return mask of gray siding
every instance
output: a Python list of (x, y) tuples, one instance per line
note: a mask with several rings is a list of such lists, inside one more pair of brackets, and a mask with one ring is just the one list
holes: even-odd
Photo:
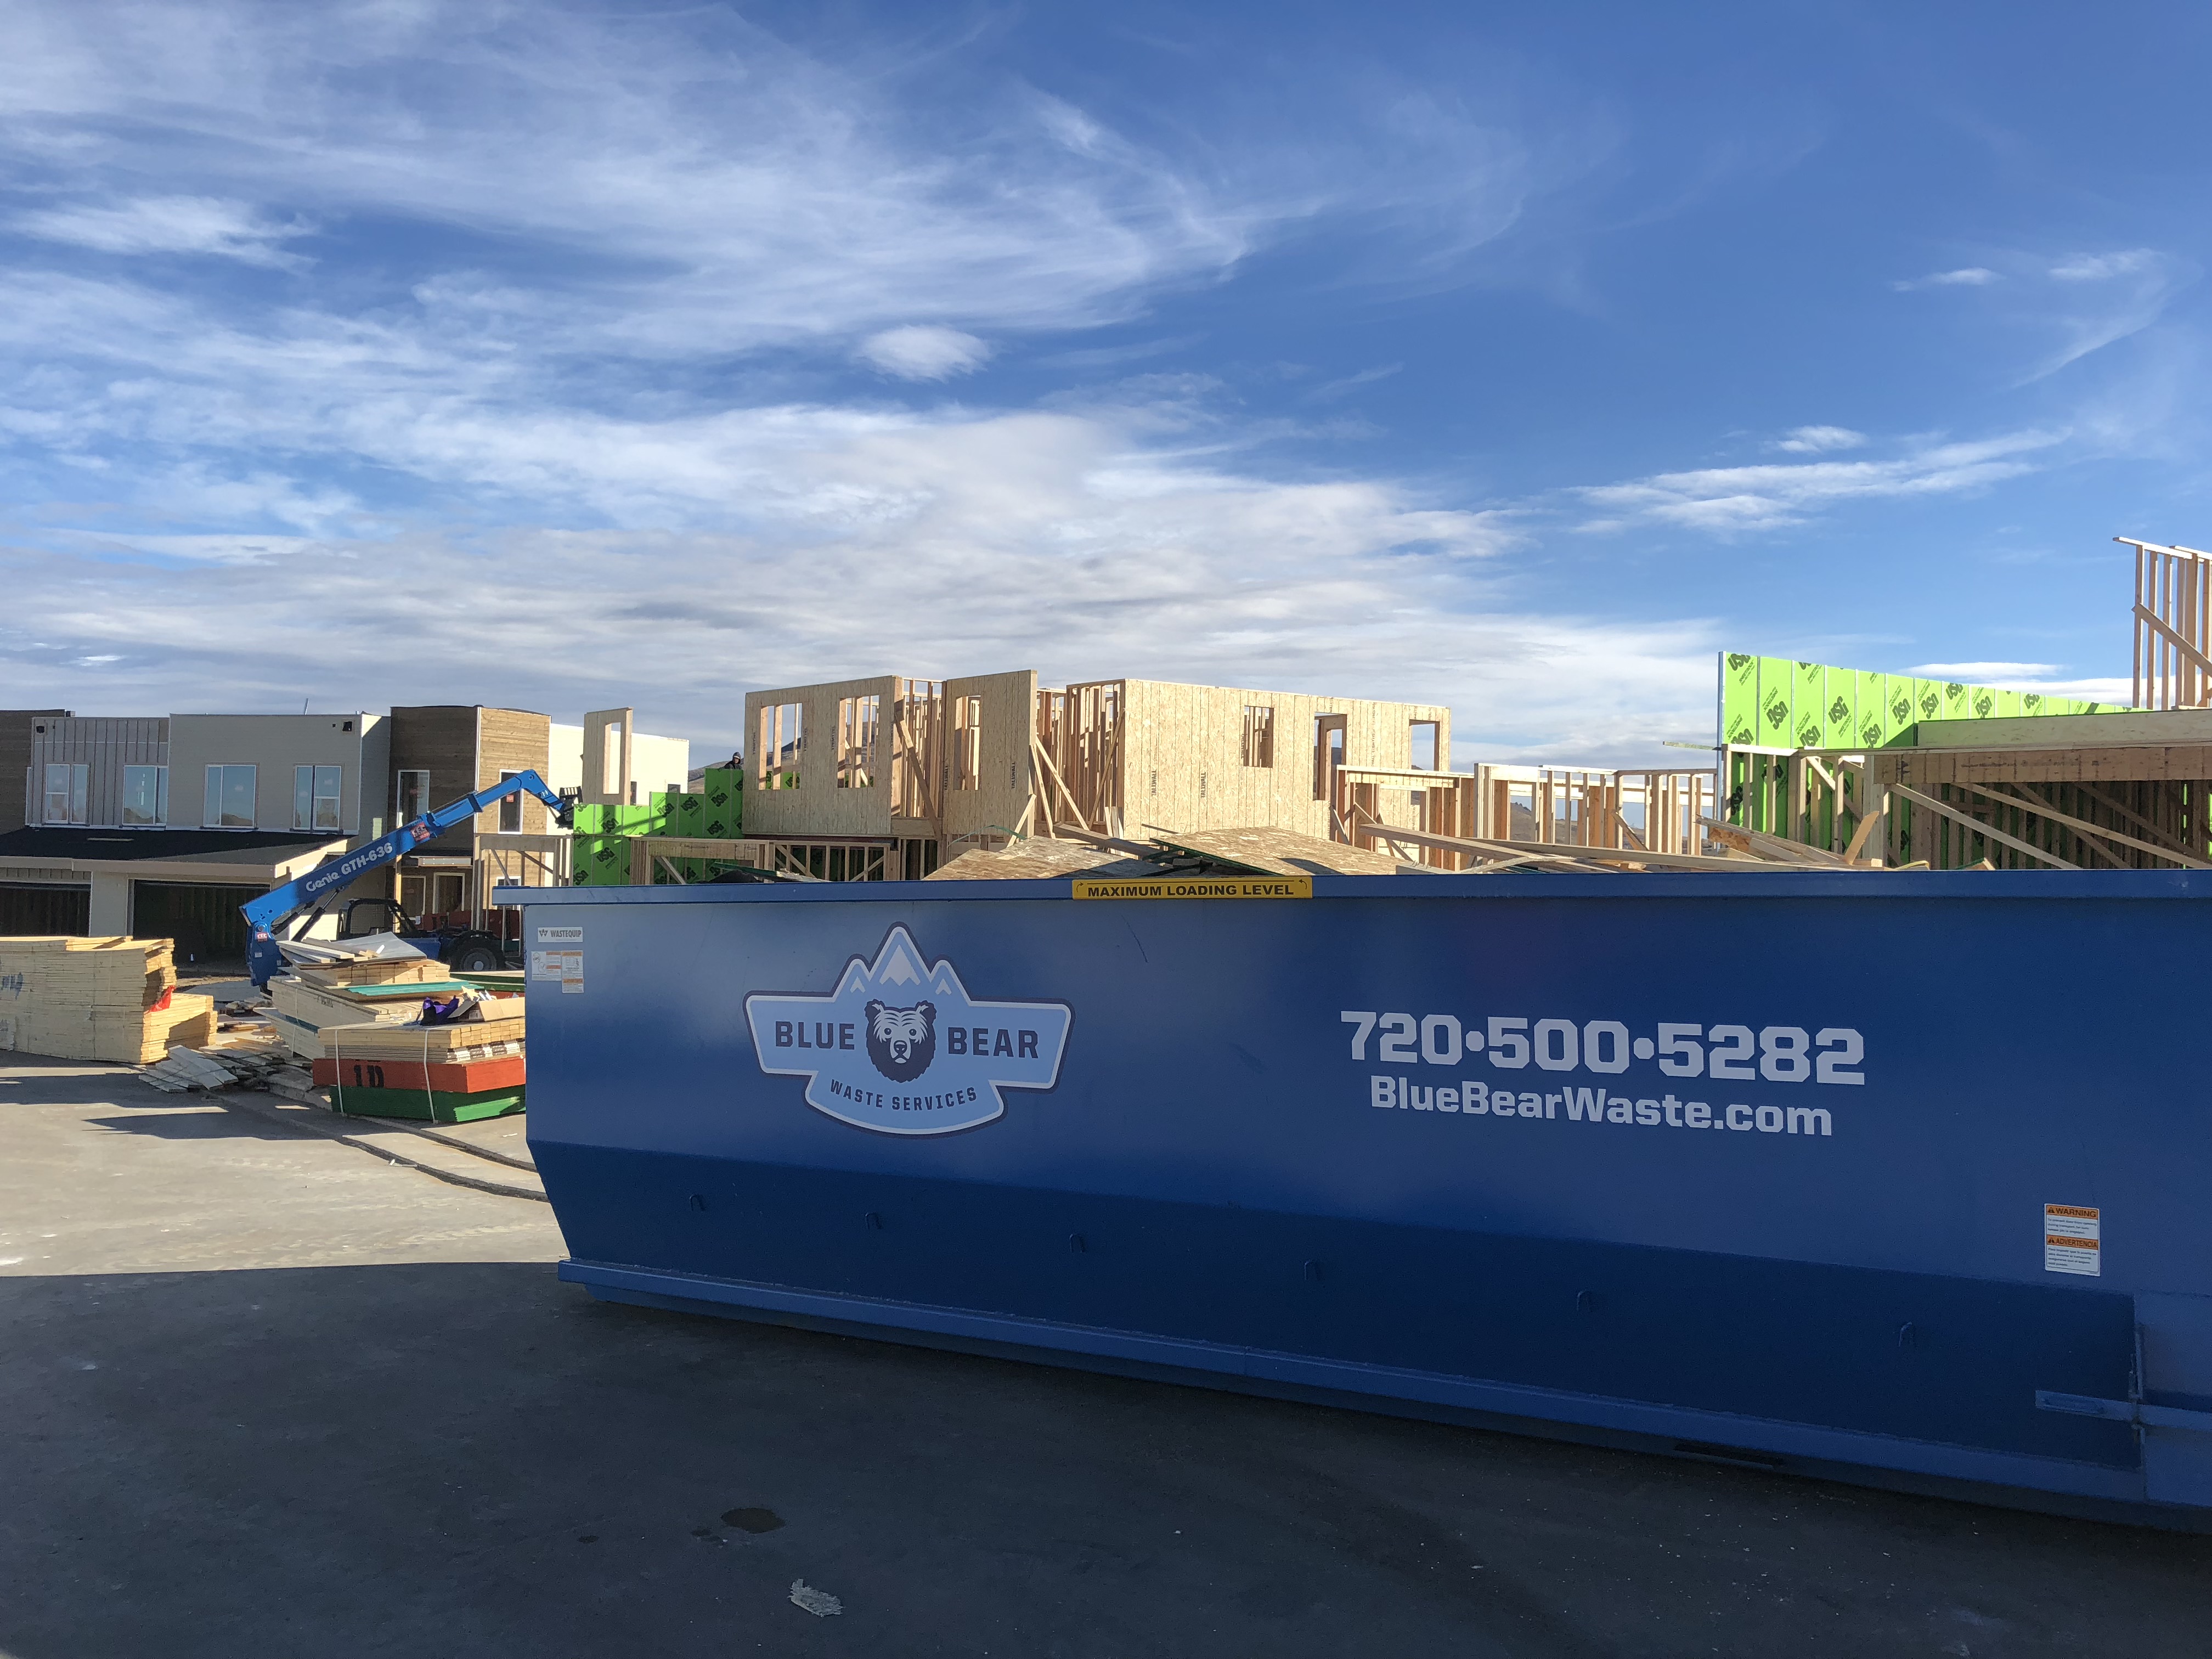
[[(88, 826), (116, 827), (121, 821), (124, 767), (169, 764), (169, 721), (162, 718), (63, 717), (36, 719), (33, 725), (25, 814), (27, 822), (43, 822), (43, 769), (49, 763), (83, 765), (88, 769), (87, 808), (82, 822)], [(177, 809), (173, 792), (171, 817), (175, 822)], [(197, 823), (197, 807), (191, 822)]]

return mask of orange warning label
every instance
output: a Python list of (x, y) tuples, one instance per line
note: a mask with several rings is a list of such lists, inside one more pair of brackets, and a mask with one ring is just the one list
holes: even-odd
[(2046, 1271), (2089, 1276), (2100, 1276), (2101, 1212), (2097, 1207), (2047, 1203), (2044, 1207), (2045, 1267)]

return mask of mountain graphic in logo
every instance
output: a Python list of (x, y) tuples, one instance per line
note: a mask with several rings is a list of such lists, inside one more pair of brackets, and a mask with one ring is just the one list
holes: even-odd
[(827, 996), (757, 993), (746, 997), (744, 1009), (763, 1072), (807, 1078), (805, 1100), (817, 1110), (857, 1127), (896, 1134), (935, 1135), (973, 1127), (1004, 1115), (1003, 1089), (1048, 1090), (1055, 1086), (1073, 1012), (1061, 1003), (982, 1000), (971, 998), (949, 958), (928, 964), (904, 927), (894, 927), (871, 963), (851, 957), (834, 993)]

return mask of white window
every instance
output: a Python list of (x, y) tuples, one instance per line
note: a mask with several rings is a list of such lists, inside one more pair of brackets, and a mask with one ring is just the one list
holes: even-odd
[[(498, 804), (498, 832), (502, 833), (520, 833), (523, 828), (523, 799), (521, 792), (518, 791), (503, 798)], [(500, 774), (500, 782), (504, 783), (520, 775), (520, 770), (502, 770)]]
[(48, 824), (86, 823), (89, 767), (83, 763), (49, 763), (44, 766), (44, 808), (41, 820)]
[(394, 824), (404, 824), (427, 814), (430, 809), (429, 789), (429, 773), (426, 770), (400, 770), (397, 774)]
[(256, 826), (257, 768), (252, 764), (208, 765), (203, 826), (252, 830)]
[(339, 831), (343, 768), (337, 766), (295, 765), (293, 827), (296, 830), (325, 830), (335, 833)]
[(158, 826), (167, 824), (167, 767), (156, 765), (125, 765), (123, 769), (124, 784), (120, 822), (124, 827)]

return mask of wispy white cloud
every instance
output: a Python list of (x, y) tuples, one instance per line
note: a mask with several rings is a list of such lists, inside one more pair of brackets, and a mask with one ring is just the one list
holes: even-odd
[(1911, 675), (2005, 690), (2035, 692), (2043, 696), (2129, 705), (2134, 695), (2130, 680), (2112, 677), (2065, 677), (2060, 665), (2000, 661), (1922, 664), (1904, 671)]
[(1601, 510), (1601, 517), (1583, 529), (1616, 529), (1638, 517), (1721, 535), (1771, 530), (1802, 522), (1818, 512), (1850, 501), (1948, 495), (1975, 490), (2034, 471), (2036, 456), (2063, 441), (2062, 433), (2027, 431), (1977, 441), (1929, 443), (1890, 459), (1770, 464), (1671, 472), (1576, 492)]
[(1861, 447), (1868, 441), (1864, 434), (1850, 428), (1832, 425), (1809, 425), (1795, 428), (1771, 446), (1774, 449), (1789, 453), (1818, 453)]
[(1906, 292), (1931, 288), (1986, 286), (2002, 280), (1998, 272), (1986, 267), (1972, 266), (1932, 273), (1918, 278), (1894, 281), (1890, 286), (1897, 291)]
[[(568, 713), (616, 696), (705, 744), (736, 744), (744, 688), (886, 669), (933, 675), (1032, 664), (1054, 680), (1124, 672), (1252, 684), (1445, 701), (1456, 709), (1463, 754), (1626, 762), (1708, 717), (1713, 625), (1694, 620), (1638, 624), (1501, 604), (1488, 556), (1513, 544), (1516, 532), (1500, 515), (1443, 509), (1378, 482), (1283, 483), (1146, 446), (1141, 413), (1094, 412), (786, 425), (771, 468), (733, 442), (730, 495), (745, 501), (763, 476), (781, 483), (738, 528), (398, 532), (373, 543), (333, 538), (186, 538), (106, 533), (94, 562), (21, 540), (0, 550), (0, 581), (39, 623), (38, 647), (0, 621), (0, 681), (67, 696), (73, 659), (112, 654), (99, 697), (136, 688), (153, 708), (183, 702), (215, 678), (240, 707), (275, 707), (311, 688), (318, 699), (378, 707), (398, 683), (422, 698), (498, 699)], [(394, 568), (453, 571), (498, 604), (455, 605), (441, 584), (392, 581)], [(301, 627), (303, 595), (343, 627)], [(578, 448), (606, 448), (617, 434), (576, 434)]]
[(1930, 663), (1911, 666), (1904, 672), (1918, 677), (1968, 683), (1994, 684), (2000, 681), (2046, 678), (2060, 672), (2057, 665), (2002, 661)]
[(1405, 366), (1401, 363), (1393, 363), (1366, 368), (1313, 388), (1304, 394), (1304, 400), (1310, 402), (1328, 401), (1340, 397), (1361, 386), (1376, 383), (1400, 374)]
[(2162, 258), (2154, 250), (2139, 248), (2100, 254), (2072, 256), (2051, 267), (2049, 275), (2055, 279), (2064, 282), (2094, 282), (2142, 273), (2157, 267)]
[(989, 359), (990, 347), (974, 335), (939, 325), (908, 325), (881, 331), (861, 341), (855, 355), (885, 373), (909, 380), (935, 380), (973, 372)]
[(283, 242), (309, 234), (304, 222), (273, 220), (244, 203), (201, 196), (166, 196), (135, 198), (110, 204), (87, 203), (23, 211), (9, 222), (19, 233), (43, 240), (117, 254), (179, 253), (219, 257), (245, 264), (292, 270), (302, 269), (307, 261), (284, 250)]

